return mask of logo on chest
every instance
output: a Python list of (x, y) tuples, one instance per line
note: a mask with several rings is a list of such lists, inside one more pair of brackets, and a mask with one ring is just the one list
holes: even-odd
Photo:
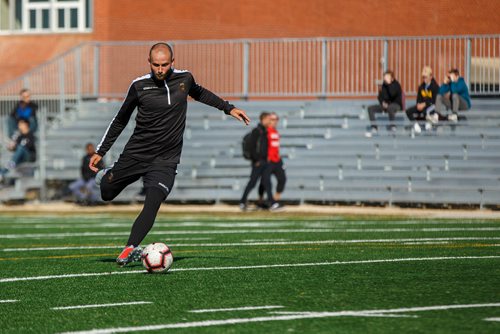
[(181, 82), (179, 86), (181, 91), (185, 93), (186, 91), (185, 83)]
[(158, 89), (158, 87), (154, 86), (145, 86), (147, 87), (143, 87), (143, 91), (151, 90), (156, 89)]

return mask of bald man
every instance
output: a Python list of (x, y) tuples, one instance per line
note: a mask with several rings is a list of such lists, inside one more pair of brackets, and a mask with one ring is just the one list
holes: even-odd
[(137, 107), (136, 126), (117, 162), (110, 168), (99, 170), (96, 176), (96, 184), (100, 184), (101, 196), (104, 201), (111, 201), (128, 185), (142, 178), (145, 191), (145, 200), (143, 209), (133, 224), (130, 235), (125, 247), (116, 260), (119, 265), (125, 265), (133, 261), (139, 261), (142, 251), (139, 246), (152, 227), (161, 204), (171, 192), (176, 174), (176, 167), (180, 160), (185, 126), (188, 96), (203, 103), (221, 110), (247, 125), (250, 121), (246, 113), (197, 84), (193, 76), (189, 71), (173, 69), (174, 57), (172, 48), (166, 43), (157, 43), (151, 47), (148, 58), (151, 72), (132, 81), (125, 99), (120, 109), (110, 123), (89, 164), (92, 170), (97, 171), (96, 165), (108, 151), (126, 126), (133, 112)]

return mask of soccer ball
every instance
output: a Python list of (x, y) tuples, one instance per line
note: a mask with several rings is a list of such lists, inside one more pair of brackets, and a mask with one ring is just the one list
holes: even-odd
[(171, 266), (173, 262), (173, 256), (171, 251), (169, 247), (163, 243), (152, 243), (144, 248), (141, 258), (143, 265), (150, 273), (167, 271)]

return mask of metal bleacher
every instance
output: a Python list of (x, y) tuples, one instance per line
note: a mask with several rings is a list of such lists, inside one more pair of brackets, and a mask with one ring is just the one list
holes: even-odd
[[(492, 99), (473, 100), (473, 109), (464, 113), (466, 119), (456, 124), (444, 124), (432, 131), (415, 134), (403, 112), (397, 115), (397, 132), (393, 135), (386, 131), (387, 115), (379, 116), (379, 135), (369, 139), (364, 136), (368, 122), (365, 107), (373, 101), (356, 100), (262, 101), (240, 101), (235, 104), (248, 111), (255, 125), (262, 110), (276, 111), (280, 115), (281, 150), (287, 169), (288, 181), (283, 200), (296, 203), (363, 203), (387, 205), (467, 205), (496, 207), (500, 201), (500, 101)], [(245, 186), (250, 172), (249, 162), (243, 159), (241, 152), (241, 138), (250, 130), (216, 110), (198, 103), (190, 102), (188, 113), (183, 153), (174, 191), (168, 200), (172, 202), (195, 202), (210, 203), (238, 201)], [(89, 141), (97, 143), (120, 104), (113, 102), (101, 103), (93, 101), (81, 103), (75, 112), (48, 130), (45, 145), (47, 156), (47, 181), (69, 181), (77, 178), (84, 144)], [(105, 159), (107, 165), (111, 164), (119, 155), (134, 127), (132, 119)], [(116, 200), (122, 202), (134, 201), (142, 185), (138, 182), (125, 190)], [(33, 180), (31, 186), (37, 186)]]

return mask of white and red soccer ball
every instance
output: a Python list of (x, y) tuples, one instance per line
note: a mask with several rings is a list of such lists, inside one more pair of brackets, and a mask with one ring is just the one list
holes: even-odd
[(172, 253), (170, 249), (166, 244), (157, 242), (149, 245), (144, 248), (141, 257), (142, 262), (144, 267), (151, 273), (161, 272), (166, 271), (170, 268), (173, 262), (173, 257)]

